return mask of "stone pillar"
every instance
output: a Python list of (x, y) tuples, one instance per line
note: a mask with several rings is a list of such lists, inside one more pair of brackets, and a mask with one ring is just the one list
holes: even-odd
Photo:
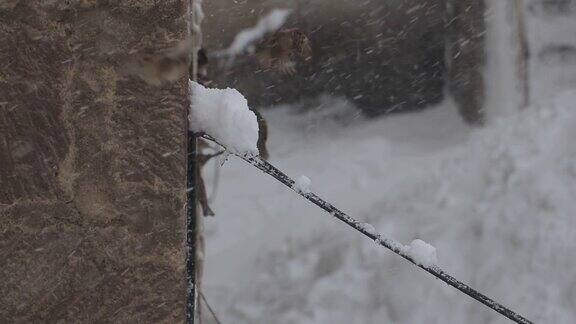
[(60, 1), (41, 1), (12, 0), (0, 2), (0, 323), (90, 323), (94, 322), (167, 323), (183, 322), (185, 314), (184, 242), (185, 238), (185, 169), (188, 45), (187, 0), (113, 1), (80, 0)]

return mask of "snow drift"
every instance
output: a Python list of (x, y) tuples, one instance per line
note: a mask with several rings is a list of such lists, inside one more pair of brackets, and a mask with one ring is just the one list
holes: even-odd
[[(298, 118), (284, 110), (272, 111), (266, 116), (275, 131), (271, 139), (272, 156), (278, 157), (280, 166), (293, 174), (303, 172), (314, 176), (315, 186), (322, 195), (353, 215), (374, 225), (378, 231), (405, 242), (419, 236), (439, 249), (439, 265), (459, 278), (536, 322), (551, 323), (573, 323), (576, 318), (576, 234), (576, 185), (576, 91), (558, 96), (554, 101), (496, 121), (487, 127), (470, 132), (461, 126), (453, 107), (446, 105), (430, 111), (369, 122), (360, 120), (344, 129), (326, 120), (307, 129)], [(508, 323), (505, 319), (353, 232), (274, 184), (240, 165), (232, 163), (224, 172), (229, 188), (220, 194), (225, 203), (215, 206), (226, 220), (207, 224), (208, 239), (206, 290), (224, 321), (245, 323)], [(429, 262), (436, 262), (433, 251), (428, 249)], [(236, 218), (239, 209), (246, 212)]]

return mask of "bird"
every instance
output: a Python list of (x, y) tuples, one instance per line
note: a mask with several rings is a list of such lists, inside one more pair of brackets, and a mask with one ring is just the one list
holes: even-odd
[(297, 28), (291, 28), (287, 29), (282, 29), (269, 36), (264, 38), (256, 48), (255, 55), (258, 63), (263, 70), (275, 70), (282, 75), (294, 75), (296, 72), (294, 58), (300, 58), (306, 61), (312, 59), (312, 52), (311, 43), (307, 35)]

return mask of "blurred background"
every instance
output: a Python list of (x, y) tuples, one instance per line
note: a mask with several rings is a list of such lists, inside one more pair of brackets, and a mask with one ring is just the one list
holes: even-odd
[[(205, 20), (205, 47), (212, 51), (224, 49), (232, 42), (239, 31), (256, 25), (259, 20), (274, 9), (281, 8), (289, 12), (282, 27), (296, 27), (303, 31), (311, 41), (313, 55), (311, 62), (298, 67), (298, 74), (290, 76), (283, 76), (258, 69), (248, 51), (232, 62), (222, 60), (220, 67), (212, 70), (213, 76), (220, 83), (232, 85), (243, 91), (254, 106), (262, 106), (309, 101), (324, 94), (344, 97), (368, 115), (374, 116), (396, 111), (407, 111), (416, 110), (441, 102), (448, 83), (454, 83), (453, 91), (459, 93), (472, 92), (482, 97), (478, 72), (484, 60), (485, 25), (483, 19), (484, 6), (482, 1), (454, 1), (453, 5), (446, 1), (418, 0), (364, 1), (338, 0), (334, 1), (237, 1), (233, 6), (227, 1), (210, 1), (204, 5), (210, 18)], [(466, 45), (461, 42), (462, 38), (467, 40)], [(463, 51), (462, 55), (452, 55)]]
[[(572, 0), (212, 0), (203, 2), (203, 44), (208, 56), (207, 74), (213, 87), (234, 87), (246, 96), (251, 107), (262, 114), (268, 126), (270, 161), (294, 177), (305, 175), (312, 179), (312, 190), (354, 217), (373, 224), (379, 232), (407, 243), (418, 237), (437, 247), (440, 265), (459, 278), (534, 321), (544, 323), (574, 323), (576, 319), (576, 206), (576, 143), (576, 1)], [(203, 170), (215, 216), (205, 220), (206, 253), (203, 293), (223, 323), (507, 323), (503, 318), (365, 239), (241, 161), (232, 158), (223, 165), (210, 162)], [(207, 310), (203, 311), (205, 324), (215, 322)], [(310, 45), (311, 55), (304, 54), (305, 43)]]

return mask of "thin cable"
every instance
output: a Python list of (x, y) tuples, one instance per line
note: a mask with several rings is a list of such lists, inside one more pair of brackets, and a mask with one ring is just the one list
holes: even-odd
[[(295, 181), (268, 162), (260, 159), (259, 157), (249, 157), (238, 155), (240, 158), (274, 178), (298, 194), (369, 238), (378, 244), (390, 250), (441, 280), (465, 294), (480, 302), (491, 309), (511, 320), (517, 323), (526, 324), (534, 324), (531, 321), (481, 293), (455, 278), (436, 265), (426, 266), (419, 264), (406, 250), (403, 245), (392, 239), (384, 237), (379, 234), (372, 232), (368, 226), (351, 217), (313, 193), (304, 193), (294, 187)], [(211, 137), (204, 135), (204, 137), (221, 145)]]
[(217, 316), (214, 311), (211, 307), (202, 291), (199, 291), (199, 295), (208, 309), (217, 324), (222, 324), (222, 323)]
[(271, 176), (311, 202), (358, 231), (374, 241), (378, 244), (385, 247), (441, 280), (511, 320), (517, 323), (526, 324), (533, 324), (529, 320), (497, 302), (474, 289), (453, 277), (436, 265), (426, 266), (417, 263), (411, 255), (409, 255), (403, 245), (393, 239), (387, 238), (373, 232), (363, 223), (351, 217), (313, 193), (304, 193), (294, 188), (294, 180), (272, 165), (268, 162), (256, 157), (248, 157), (238, 156), (245, 161)]

